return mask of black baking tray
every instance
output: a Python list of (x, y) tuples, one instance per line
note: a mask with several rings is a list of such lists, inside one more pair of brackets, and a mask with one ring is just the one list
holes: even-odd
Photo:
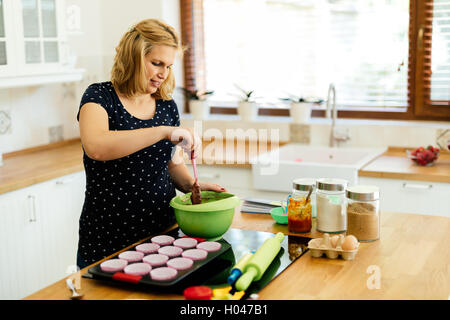
[[(164, 285), (160, 282), (156, 285), (151, 285), (147, 282), (143, 281), (139, 281), (138, 285), (112, 280), (112, 274), (103, 273), (98, 266), (90, 268), (88, 272), (83, 275), (84, 278), (103, 280), (108, 283), (115, 284), (128, 287), (131, 291), (139, 288), (145, 291), (151, 290), (155, 292), (183, 294), (183, 290), (188, 287), (198, 285), (204, 285), (214, 288), (220, 288), (228, 285), (227, 280), (233, 267), (240, 258), (248, 252), (256, 250), (269, 238), (273, 237), (274, 233), (230, 228), (219, 242), (223, 243), (221, 248), (228, 247), (228, 249), (222, 250), (216, 256), (200, 267), (196, 269), (197, 272), (192, 271), (172, 285)], [(287, 235), (281, 244), (280, 250), (272, 262), (268, 267), (260, 280), (252, 282), (242, 299), (248, 299), (252, 293), (257, 293), (272, 281), (295, 261), (302, 256), (308, 251), (308, 243), (311, 238), (300, 235), (296, 236), (292, 235)], [(176, 237), (174, 238), (185, 236), (178, 227), (166, 234)], [(231, 293), (235, 292), (234, 285)]]
[[(134, 283), (159, 287), (170, 287), (175, 285), (182, 280), (205, 266), (231, 248), (231, 246), (225, 239), (220, 239), (215, 241), (221, 243), (221, 249), (217, 251), (213, 252), (209, 252), (206, 258), (202, 260), (198, 261), (194, 261), (193, 265), (190, 269), (186, 270), (179, 270), (176, 278), (172, 280), (164, 281), (155, 281), (151, 279), (150, 275), (146, 275), (141, 277), (141, 279)], [(114, 281), (118, 281), (117, 278), (112, 277), (117, 273), (106, 272), (102, 271), (99, 264), (95, 265), (95, 266), (88, 269), (88, 272), (93, 275), (98, 279), (102, 279)], [(179, 229), (175, 229), (165, 234), (178, 238), (184, 236)], [(118, 258), (119, 253), (109, 258), (112, 259)], [(134, 250), (134, 248), (130, 248), (129, 250)], [(138, 279), (135, 276), (134, 279)]]

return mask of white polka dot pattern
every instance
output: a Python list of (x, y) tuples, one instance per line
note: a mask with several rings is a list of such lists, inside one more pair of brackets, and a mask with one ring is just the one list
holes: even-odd
[[(176, 223), (172, 208), (169, 204), (171, 199), (176, 195), (174, 186), (168, 172), (168, 164), (175, 149), (173, 144), (168, 140), (162, 140), (139, 151), (119, 159), (107, 161), (99, 161), (89, 158), (85, 153), (83, 158), (86, 174), (86, 184), (85, 201), (80, 219), (79, 245), (78, 250), (81, 259), (89, 264), (98, 261), (115, 252), (152, 234), (158, 233)], [(82, 97), (80, 104), (80, 108), (88, 102), (93, 102), (104, 108), (108, 116), (109, 129), (113, 131), (146, 128), (164, 125), (169, 126), (180, 126), (180, 121), (177, 106), (174, 101), (156, 100), (154, 116), (146, 120), (137, 118), (130, 114), (122, 104), (111, 82), (93, 83), (88, 87)]]

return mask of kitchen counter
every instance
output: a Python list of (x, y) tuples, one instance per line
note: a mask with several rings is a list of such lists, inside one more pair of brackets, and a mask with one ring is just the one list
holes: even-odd
[[(260, 300), (318, 299), (448, 299), (450, 294), (450, 249), (448, 245), (450, 238), (450, 218), (387, 212), (381, 212), (381, 240), (369, 243), (361, 243), (355, 259), (349, 262), (341, 259), (312, 258), (309, 252), (304, 254), (263, 289), (259, 294)], [(184, 299), (181, 295), (152, 292), (148, 289), (142, 290), (91, 279), (81, 278), (81, 290), (86, 300), (95, 299)], [(270, 215), (244, 213), (236, 212), (232, 226), (234, 228), (271, 232), (281, 232), (288, 234), (287, 226), (274, 223)], [(70, 293), (63, 279), (25, 298), (27, 299), (69, 299)], [(317, 231), (305, 235), (311, 237), (321, 236)], [(379, 289), (372, 280), (379, 276)], [(81, 274), (87, 273), (88, 267), (80, 271)], [(121, 251), (132, 248), (135, 244)]]
[(406, 149), (402, 148), (390, 147), (386, 152), (359, 170), (358, 175), (362, 177), (384, 178), (395, 179), (426, 181), (450, 183), (450, 153), (447, 151), (442, 151), (438, 159), (433, 166), (425, 167), (414, 164), (410, 159), (406, 158)]
[[(0, 167), (0, 194), (12, 191), (65, 175), (84, 170), (82, 159), (83, 155), (80, 139), (74, 139), (10, 153), (4, 155), (4, 165)], [(416, 180), (450, 183), (450, 152), (442, 152), (439, 159), (434, 166), (428, 167), (417, 166), (405, 157), (405, 149), (390, 147), (387, 152), (372, 161), (359, 171), (359, 176), (368, 177), (397, 179)], [(220, 165), (232, 167), (251, 168), (250, 158), (257, 155), (261, 152), (265, 152), (264, 148), (260, 151), (258, 143), (239, 143), (235, 141), (213, 142), (204, 141), (202, 154), (196, 162), (200, 165)], [(267, 150), (277, 146), (268, 144)], [(279, 147), (288, 143), (280, 142)], [(186, 163), (190, 163), (186, 156)]]
[(3, 155), (3, 166), (0, 166), (0, 194), (12, 191), (66, 175), (84, 170), (82, 159), (83, 155), (81, 144), (79, 139), (69, 140), (9, 153)]
[[(0, 166), (0, 194), (12, 191), (69, 174), (84, 170), (83, 161), (83, 153), (80, 139), (69, 140), (9, 153), (3, 155), (3, 166)], [(251, 168), (250, 158), (257, 155), (261, 151), (265, 152), (265, 149), (260, 150), (257, 142), (250, 142), (223, 141), (223, 143), (216, 141), (203, 141), (203, 151), (197, 160), (197, 164), (202, 165), (219, 165), (237, 167)], [(185, 161), (187, 164), (191, 162), (186, 155)], [(267, 150), (271, 149), (272, 145), (268, 144)], [(286, 142), (278, 144), (281, 145), (286, 144)]]

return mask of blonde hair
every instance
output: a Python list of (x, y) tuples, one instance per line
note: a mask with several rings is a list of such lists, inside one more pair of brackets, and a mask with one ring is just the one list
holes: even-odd
[[(111, 81), (115, 88), (122, 94), (127, 97), (131, 97), (137, 94), (145, 94), (148, 83), (146, 79), (145, 66), (145, 57), (152, 49), (155, 45), (164, 45), (172, 47), (183, 53), (184, 49), (180, 43), (179, 37), (174, 28), (156, 19), (148, 19), (140, 22), (134, 26), (124, 34), (116, 48), (116, 53), (111, 73)], [(169, 69), (169, 73), (167, 78), (153, 95), (156, 99), (171, 100), (171, 94), (175, 87), (175, 80), (172, 69)]]

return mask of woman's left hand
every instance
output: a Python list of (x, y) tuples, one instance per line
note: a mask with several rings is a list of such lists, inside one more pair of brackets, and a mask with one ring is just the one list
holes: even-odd
[(214, 183), (204, 182), (199, 182), (200, 187), (202, 191), (208, 191), (223, 192), (227, 192), (227, 190), (223, 187), (219, 185)]

